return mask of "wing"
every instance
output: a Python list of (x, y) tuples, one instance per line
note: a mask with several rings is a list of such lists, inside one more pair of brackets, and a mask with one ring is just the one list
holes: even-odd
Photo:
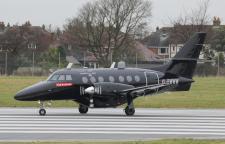
[(131, 85), (123, 84), (119, 83), (103, 82), (102, 83), (98, 83), (92, 84), (94, 85), (90, 87), (85, 89), (85, 93), (89, 94), (106, 95), (112, 94), (121, 95), (130, 95), (134, 96), (141, 95), (150, 94), (155, 92), (167, 86), (167, 84), (159, 84), (143, 86), (139, 87), (135, 87)]
[(138, 87), (127, 89), (121, 91), (121, 93), (126, 93), (134, 96), (135, 94), (135, 96), (147, 94), (150, 94), (157, 91), (162, 89), (168, 86), (168, 84), (153, 84), (155, 85), (150, 85), (146, 86)]

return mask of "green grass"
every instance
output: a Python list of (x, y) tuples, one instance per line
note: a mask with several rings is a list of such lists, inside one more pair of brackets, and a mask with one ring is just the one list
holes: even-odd
[[(191, 90), (187, 92), (173, 92), (165, 93), (158, 95), (146, 97), (142, 97), (135, 100), (135, 107), (167, 108), (225, 108), (225, 77), (208, 77), (206, 78), (194, 77), (195, 82), (192, 86)], [(18, 91), (27, 86), (45, 79), (45, 77), (0, 77), (0, 107), (34, 107), (38, 106), (38, 102), (25, 102), (15, 101), (13, 97), (16, 93)], [(73, 107), (77, 105), (73, 102), (69, 101), (58, 101), (53, 103), (53, 107)]]
[[(150, 141), (143, 141), (127, 142), (4, 142), (4, 143), (5, 144), (225, 144), (225, 141), (223, 140), (196, 140), (186, 139), (182, 139), (178, 140), (174, 139), (175, 140), (166, 140)], [(2, 143), (0, 143), (1, 144), (3, 144), (3, 142)]]
[[(9, 77), (0, 77), (0, 107), (37, 107), (40, 105), (36, 102), (23, 102), (14, 100), (14, 95), (20, 90), (26, 87), (38, 82), (46, 79), (46, 77), (23, 77), (11, 76)], [(77, 104), (71, 101), (55, 101), (57, 102), (53, 102), (53, 106), (60, 107), (68, 107), (66, 106), (73, 107)]]
[(195, 77), (194, 79), (195, 81), (192, 86), (190, 91), (184, 92), (170, 92), (150, 97), (144, 97), (140, 98), (135, 101), (135, 105), (138, 107), (143, 107), (164, 108), (225, 108), (225, 77), (204, 77), (206, 78)]

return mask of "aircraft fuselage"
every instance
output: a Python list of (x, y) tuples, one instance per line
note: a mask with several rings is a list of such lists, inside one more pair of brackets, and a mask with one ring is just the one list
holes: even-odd
[[(93, 86), (94, 83), (104, 83), (109, 84), (108, 90), (113, 86), (117, 89), (124, 85), (124, 86), (128, 85), (130, 88), (134, 87), (138, 87), (159, 84), (166, 83), (170, 84), (166, 88), (153, 90), (147, 90), (139, 94), (140, 95), (147, 95), (168, 90), (171, 90), (175, 87), (182, 82), (179, 78), (173, 79), (164, 79), (164, 74), (153, 70), (151, 70), (132, 68), (119, 69), (115, 68), (111, 69), (108, 68), (104, 69), (65, 69), (54, 72), (47, 80), (36, 84), (24, 89), (17, 93), (15, 99), (23, 101), (34, 101), (65, 100), (73, 100), (84, 105), (91, 107), (115, 107), (123, 104), (127, 102), (126, 95), (120, 94), (105, 90), (97, 91), (95, 89), (95, 93), (91, 94), (85, 92), (86, 89)], [(135, 98), (139, 95), (133, 97)]]

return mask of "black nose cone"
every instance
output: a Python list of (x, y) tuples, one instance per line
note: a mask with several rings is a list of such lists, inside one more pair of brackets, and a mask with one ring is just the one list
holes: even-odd
[(27, 89), (26, 89), (19, 91), (14, 97), (14, 99), (21, 101), (25, 101), (29, 99), (30, 95), (29, 90)]
[(19, 101), (23, 99), (23, 96), (19, 91), (14, 97), (15, 100), (19, 100)]
[(47, 91), (45, 90), (49, 87), (47, 87), (47, 83), (45, 82), (41, 82), (36, 84), (35, 84), (20, 91), (14, 96), (15, 99), (21, 101), (31, 101), (38, 100), (40, 96), (43, 92), (43, 91)]
[(14, 97), (15, 100), (21, 101), (25, 101), (29, 99), (29, 95), (28, 90), (22, 90), (18, 92)]

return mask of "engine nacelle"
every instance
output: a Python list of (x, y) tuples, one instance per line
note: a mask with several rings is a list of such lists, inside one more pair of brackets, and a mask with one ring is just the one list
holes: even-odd
[(130, 88), (134, 88), (134, 86), (130, 85), (122, 84), (118, 83), (102, 82), (103, 83), (98, 83), (94, 84), (94, 86), (89, 87), (85, 89), (85, 93), (87, 94), (94, 95), (92, 94), (101, 95), (106, 95), (119, 92), (123, 90), (130, 89)]

